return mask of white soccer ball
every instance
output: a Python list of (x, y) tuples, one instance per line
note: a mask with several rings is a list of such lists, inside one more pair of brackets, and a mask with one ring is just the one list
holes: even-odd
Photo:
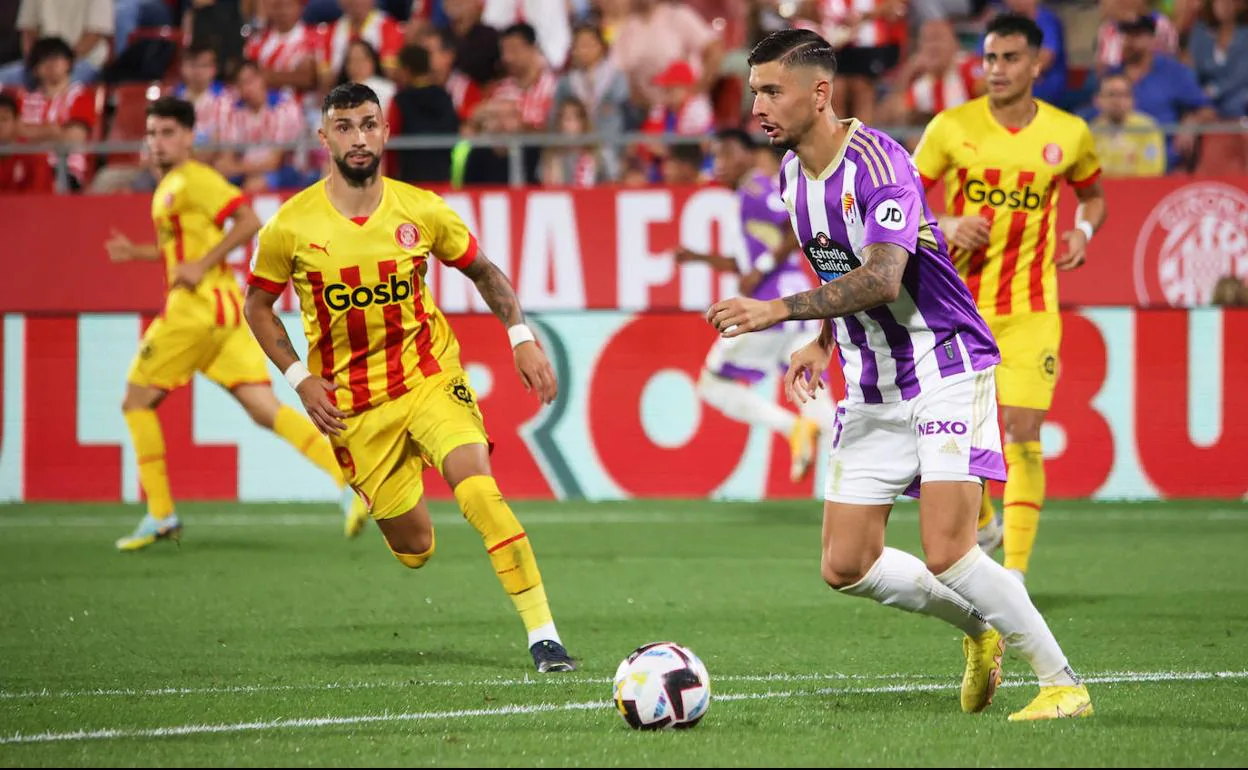
[(621, 662), (615, 676), (613, 692), (615, 704), (626, 723), (634, 729), (647, 730), (671, 728), (680, 729), (694, 727), (707, 711), (710, 703), (710, 681), (706, 667), (691, 650), (673, 642), (654, 642), (638, 648)]

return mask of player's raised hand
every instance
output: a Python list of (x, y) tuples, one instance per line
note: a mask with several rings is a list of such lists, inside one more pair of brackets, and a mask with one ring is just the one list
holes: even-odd
[(791, 354), (790, 365), (785, 375), (784, 382), (786, 396), (793, 404), (803, 404), (809, 399), (815, 399), (818, 389), (826, 387), (823, 376), (830, 363), (831, 353), (816, 339)]
[(1079, 267), (1084, 264), (1086, 257), (1086, 249), (1088, 241), (1086, 234), (1078, 228), (1067, 231), (1062, 235), (1062, 239), (1066, 245), (1065, 251), (1054, 261), (1057, 268), (1064, 270), (1071, 270)]
[(707, 312), (707, 321), (725, 337), (734, 337), (749, 332), (766, 329), (786, 319), (786, 312), (783, 303), (777, 300), (767, 301), (739, 297), (735, 297), (715, 303)]
[(339, 410), (331, 396), (332, 392), (338, 388), (337, 384), (314, 375), (305, 378), (298, 386), (297, 392), (309, 417), (318, 430), (327, 435), (336, 435), (347, 427), (343, 421), (345, 414)]
[(110, 258), (114, 262), (121, 262), (128, 261), (134, 258), (134, 245), (129, 238), (115, 228), (110, 230), (110, 238), (105, 242), (105, 246)]
[(536, 392), (542, 404), (550, 404), (557, 397), (558, 383), (552, 367), (545, 353), (536, 342), (528, 341), (517, 345), (514, 351), (516, 370), (527, 392)]
[(990, 223), (983, 217), (976, 215), (971, 215), (958, 218), (957, 223), (948, 235), (951, 243), (956, 247), (968, 251), (975, 251), (988, 245), (991, 228)]
[(201, 261), (180, 263), (175, 270), (173, 285), (184, 287), (193, 291), (203, 279), (207, 270), (205, 263)]

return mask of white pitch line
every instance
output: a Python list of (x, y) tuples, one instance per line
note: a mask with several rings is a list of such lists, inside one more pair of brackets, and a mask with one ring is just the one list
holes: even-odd
[[(606, 701), (587, 701), (558, 704), (546, 703), (513, 705), (489, 708), (426, 712), (385, 713), (337, 717), (291, 718), (224, 724), (197, 724), (137, 729), (113, 728), (28, 734), (16, 733), (0, 738), (0, 745), (143, 738), (159, 738), (206, 734), (225, 734), (283, 729), (354, 725), (389, 722), (405, 722), (506, 716), (549, 712), (609, 709), (612, 704)], [(713, 700), (727, 702), (747, 700), (762, 700), (835, 695), (859, 695), (957, 690), (958, 684), (911, 683), (862, 688), (823, 688), (812, 691), (770, 691), (759, 693), (738, 693), (716, 694)], [(1111, 676), (1086, 677), (1085, 681), (1092, 684), (1153, 683), (1248, 678), (1248, 671), (1220, 672), (1140, 672)], [(1013, 681), (1002, 683), (1002, 687), (1035, 686), (1032, 682)]]
[[(739, 504), (727, 503), (715, 510), (682, 511), (671, 509), (660, 509), (643, 512), (564, 512), (550, 511), (520, 512), (519, 517), (526, 525), (697, 524), (736, 521), (742, 523), (766, 523), (756, 509), (742, 510)], [(1084, 522), (1124, 521), (1195, 522), (1248, 520), (1248, 506), (1236, 508), (1219, 508), (1196, 512), (1133, 510), (1127, 508), (1075, 511), (1045, 511), (1046, 521)], [(224, 514), (190, 514), (186, 517), (188, 526), (210, 528), (300, 527), (341, 524), (340, 514), (289, 511), (282, 513), (259, 513), (254, 515)], [(134, 516), (115, 514), (33, 517), (27, 514), (9, 515), (0, 513), (0, 529), (53, 528), (112, 528), (132, 522)], [(440, 526), (467, 525), (463, 518), (448, 512), (434, 513), (434, 522)], [(907, 506), (894, 509), (892, 520), (917, 521), (917, 511)], [(818, 523), (818, 508), (813, 506), (809, 522), (814, 526)], [(795, 517), (781, 514), (782, 520), (789, 521)]]
[[(466, 688), (483, 687), (593, 685), (611, 684), (613, 679), (600, 677), (574, 677), (552, 678), (491, 678), (475, 680), (390, 681), (378, 682), (337, 682), (288, 685), (241, 685), (214, 687), (167, 687), (143, 689), (128, 688), (110, 689), (103, 688), (80, 690), (54, 691), (47, 689), (23, 691), (0, 691), (0, 700), (79, 698), (96, 697), (147, 697), (320, 691), (346, 691), (432, 687)], [(944, 678), (923, 674), (891, 674), (871, 675), (838, 673), (788, 674), (779, 673), (766, 675), (728, 675), (715, 677), (715, 682), (790, 682), (915, 680)]]

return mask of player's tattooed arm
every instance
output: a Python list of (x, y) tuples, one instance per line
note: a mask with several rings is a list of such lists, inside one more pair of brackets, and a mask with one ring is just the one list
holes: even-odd
[(902, 247), (893, 243), (876, 242), (865, 247), (863, 265), (813, 290), (782, 298), (790, 319), (826, 319), (849, 315), (892, 302), (898, 297), (909, 253)]
[(463, 273), (472, 280), (481, 296), (494, 314), (507, 328), (524, 322), (523, 312), (514, 290), (505, 274), (483, 254), (479, 254), (473, 262), (463, 269)]
[(244, 306), (244, 315), (257, 341), (270, 360), (283, 372), (300, 358), (292, 344), (286, 328), (274, 310), (274, 305), (279, 296), (255, 286), (247, 286)]

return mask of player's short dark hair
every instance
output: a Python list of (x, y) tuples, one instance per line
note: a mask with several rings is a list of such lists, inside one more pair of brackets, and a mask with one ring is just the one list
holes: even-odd
[(62, 37), (43, 37), (33, 43), (27, 57), (27, 68), (32, 71), (46, 59), (56, 56), (65, 57), (72, 65), (75, 59), (74, 50)]
[(215, 64), (218, 58), (216, 49), (210, 43), (203, 41), (195, 41), (188, 45), (183, 51), (182, 57), (184, 60), (195, 58), (206, 53), (212, 53)]
[(1029, 47), (1036, 50), (1040, 49), (1043, 43), (1043, 32), (1035, 21), (1024, 15), (1013, 13), (1003, 13), (993, 18), (986, 27), (985, 35), (994, 34), (1000, 37), (1019, 35), (1025, 37)]
[(670, 160), (688, 163), (695, 167), (700, 168), (704, 161), (704, 155), (701, 146), (696, 143), (684, 143), (672, 145), (669, 151)]
[(399, 66), (413, 76), (424, 76), (430, 72), (430, 55), (428, 49), (420, 45), (408, 44), (401, 48), (397, 57)]
[(537, 42), (536, 32), (533, 26), (525, 22), (519, 22), (506, 27), (501, 33), (499, 37), (500, 41), (505, 38), (512, 36), (519, 36), (531, 47), (536, 46)]
[(830, 74), (836, 74), (836, 57), (832, 46), (823, 38), (813, 31), (801, 29), (786, 29), (771, 33), (756, 44), (751, 51), (747, 61), (750, 66), (776, 61), (786, 67), (813, 66), (826, 70)]
[(727, 127), (729, 128), (723, 128), (716, 132), (715, 137), (719, 142), (735, 142), (747, 151), (753, 151), (758, 145), (747, 131), (739, 128)]
[(171, 96), (165, 96), (148, 103), (146, 110), (147, 117), (156, 117), (172, 119), (187, 129), (193, 129), (195, 124), (195, 109), (193, 104), (186, 100)]
[(369, 87), (363, 84), (354, 82), (348, 82), (335, 87), (324, 97), (321, 113), (326, 114), (331, 109), (351, 109), (370, 102), (380, 107), (380, 102), (376, 93)]

